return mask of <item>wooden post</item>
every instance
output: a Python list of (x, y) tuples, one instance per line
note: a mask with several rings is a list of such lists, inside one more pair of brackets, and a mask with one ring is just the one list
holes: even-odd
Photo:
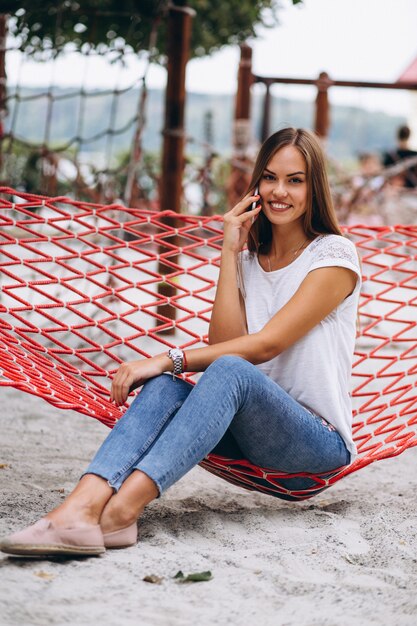
[(252, 71), (252, 48), (246, 44), (240, 45), (241, 55), (238, 73), (238, 81), (236, 101), (233, 142), (233, 146), (236, 153), (242, 156), (246, 154), (250, 141), (251, 134), (250, 131), (250, 91), (253, 80)]
[(212, 111), (208, 110), (204, 116), (204, 130), (205, 152), (204, 164), (201, 169), (201, 173), (202, 203), (201, 214), (204, 216), (212, 215), (212, 207), (210, 203), (211, 177), (212, 162), (214, 157), (213, 146), (213, 116)]
[(318, 91), (316, 99), (315, 120), (315, 131), (322, 140), (326, 140), (328, 136), (330, 125), (330, 109), (328, 97), (328, 89), (332, 82), (326, 72), (321, 72), (316, 83)]
[(271, 106), (271, 97), (270, 88), (271, 84), (268, 80), (265, 83), (266, 90), (264, 98), (264, 103), (262, 123), (261, 130), (261, 138), (262, 142), (268, 138), (270, 134), (270, 128)]
[(165, 102), (165, 122), (163, 132), (163, 143), (162, 172), (160, 190), (160, 202), (161, 210), (173, 210), (179, 213), (181, 209), (182, 187), (182, 180), (184, 165), (184, 141), (185, 137), (184, 124), (185, 100), (185, 83), (186, 65), (188, 60), (192, 18), (195, 14), (194, 10), (186, 6), (186, 0), (177, 0), (169, 5), (167, 50), (168, 60), (167, 68), (168, 74)]
[[(163, 132), (163, 148), (160, 190), (160, 209), (181, 212), (182, 189), (182, 181), (184, 166), (184, 154), (185, 136), (184, 123), (185, 101), (185, 83), (186, 65), (188, 61), (192, 19), (195, 14), (194, 10), (186, 6), (186, 0), (177, 0), (169, 5), (167, 53), (168, 58), (167, 67), (168, 72), (165, 103), (165, 122)], [(172, 298), (176, 293), (175, 287), (165, 282), (160, 282), (158, 286), (158, 294), (163, 297)], [(162, 304), (157, 307), (157, 313), (169, 319), (175, 320), (176, 309), (169, 304)], [(158, 264), (158, 272), (163, 276), (166, 272), (166, 265), (160, 260)], [(165, 222), (171, 226), (176, 227), (176, 220), (166, 218)], [(174, 334), (175, 328), (174, 324), (163, 332), (169, 334)], [(170, 262), (178, 263), (178, 255), (174, 254), (169, 257)], [(177, 235), (169, 239), (171, 244), (177, 245)], [(158, 252), (162, 253), (162, 245)]]
[(7, 14), (0, 14), (0, 176), (2, 175), (3, 161), (3, 154), (4, 146), (3, 148), (4, 130), (4, 120), (7, 114), (7, 86), (6, 63), (6, 48), (7, 26)]
[(236, 100), (235, 116), (233, 132), (233, 155), (231, 172), (228, 187), (228, 203), (230, 207), (234, 206), (244, 193), (249, 181), (249, 174), (250, 166), (248, 162), (248, 151), (251, 141), (250, 103), (251, 103), (250, 92), (253, 81), (252, 66), (252, 48), (246, 44), (240, 45), (241, 56), (238, 73), (238, 82)]

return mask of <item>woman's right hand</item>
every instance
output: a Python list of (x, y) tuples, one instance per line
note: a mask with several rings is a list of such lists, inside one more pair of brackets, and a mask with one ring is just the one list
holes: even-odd
[(172, 363), (170, 359), (164, 354), (161, 354), (150, 358), (122, 363), (118, 369), (112, 381), (110, 399), (118, 406), (123, 405), (126, 401), (130, 392), (142, 385), (150, 378), (157, 376), (168, 370)]
[(224, 215), (224, 228), (223, 249), (235, 253), (240, 252), (247, 240), (249, 231), (253, 222), (257, 217), (262, 208), (259, 203), (255, 209), (248, 209), (252, 203), (259, 200), (261, 196), (248, 194)]

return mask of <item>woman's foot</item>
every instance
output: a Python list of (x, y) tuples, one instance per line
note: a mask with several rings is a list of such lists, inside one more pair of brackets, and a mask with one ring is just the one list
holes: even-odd
[(137, 521), (134, 522), (125, 528), (120, 529), (105, 533), (103, 533), (104, 545), (107, 548), (123, 548), (132, 546), (136, 544), (138, 536)]
[(120, 506), (125, 504), (124, 499), (119, 497), (118, 493), (111, 498), (104, 510), (100, 520), (100, 526), (103, 533), (104, 540), (106, 547), (121, 547), (135, 544), (137, 540), (137, 519), (142, 511), (138, 511), (137, 508), (131, 509), (126, 506)]
[(82, 555), (86, 556), (100, 554), (105, 551), (103, 534), (99, 524), (100, 517), (108, 501), (113, 494), (113, 490), (104, 479), (93, 475), (85, 475), (63, 503), (40, 520), (34, 524), (5, 538), (0, 544), (0, 549), (7, 554), (33, 556)]
[(98, 525), (103, 511), (114, 492), (105, 480), (95, 475), (84, 475), (75, 488), (62, 504), (47, 514), (45, 518), (51, 522), (58, 528), (86, 528)]
[(142, 513), (146, 505), (158, 496), (158, 490), (154, 482), (146, 475), (140, 471), (135, 470), (126, 480), (118, 492), (114, 495), (110, 499), (104, 509), (100, 519), (100, 524), (103, 534), (106, 547), (123, 547), (136, 544), (137, 538), (137, 520)]
[(0, 544), (0, 550), (7, 554), (21, 556), (94, 556), (105, 552), (103, 533), (99, 525), (90, 525), (85, 527), (71, 528), (59, 527), (45, 517), (34, 524), (5, 538)]

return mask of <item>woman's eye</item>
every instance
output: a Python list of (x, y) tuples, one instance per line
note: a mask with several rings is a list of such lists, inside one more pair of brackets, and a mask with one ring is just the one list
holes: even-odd
[(290, 181), (292, 183), (298, 184), (303, 182), (303, 180), (297, 177), (293, 177), (295, 178), (291, 178)]
[(265, 174), (267, 173), (263, 174), (263, 179), (265, 180), (269, 180), (269, 181), (274, 179), (273, 175), (269, 174)]

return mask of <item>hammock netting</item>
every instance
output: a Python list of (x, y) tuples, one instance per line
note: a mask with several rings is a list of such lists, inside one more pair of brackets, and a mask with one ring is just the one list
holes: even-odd
[[(0, 187), (1, 298), (0, 303), (0, 383), (40, 397), (59, 408), (72, 409), (97, 419), (111, 427), (125, 411), (108, 401), (111, 378), (122, 361), (143, 358), (160, 353), (173, 346), (189, 348), (205, 346), (218, 273), (222, 236), (222, 216), (200, 217), (78, 202), (64, 197), (50, 198), (21, 193), (6, 187)], [(377, 460), (392, 457), (417, 444), (417, 226), (370, 227), (359, 225), (345, 228), (344, 232), (356, 245), (361, 257), (364, 278), (360, 304), (360, 321), (352, 375), (353, 431), (359, 454), (353, 464), (326, 475), (288, 474), (269, 468), (260, 468), (243, 459), (232, 459), (211, 453), (201, 464), (204, 468), (237, 485), (286, 499), (300, 500), (311, 497), (347, 475)], [(291, 486), (291, 481), (300, 477), (311, 478), (311, 487), (300, 489)], [(195, 383), (199, 376), (188, 372), (185, 379)]]

